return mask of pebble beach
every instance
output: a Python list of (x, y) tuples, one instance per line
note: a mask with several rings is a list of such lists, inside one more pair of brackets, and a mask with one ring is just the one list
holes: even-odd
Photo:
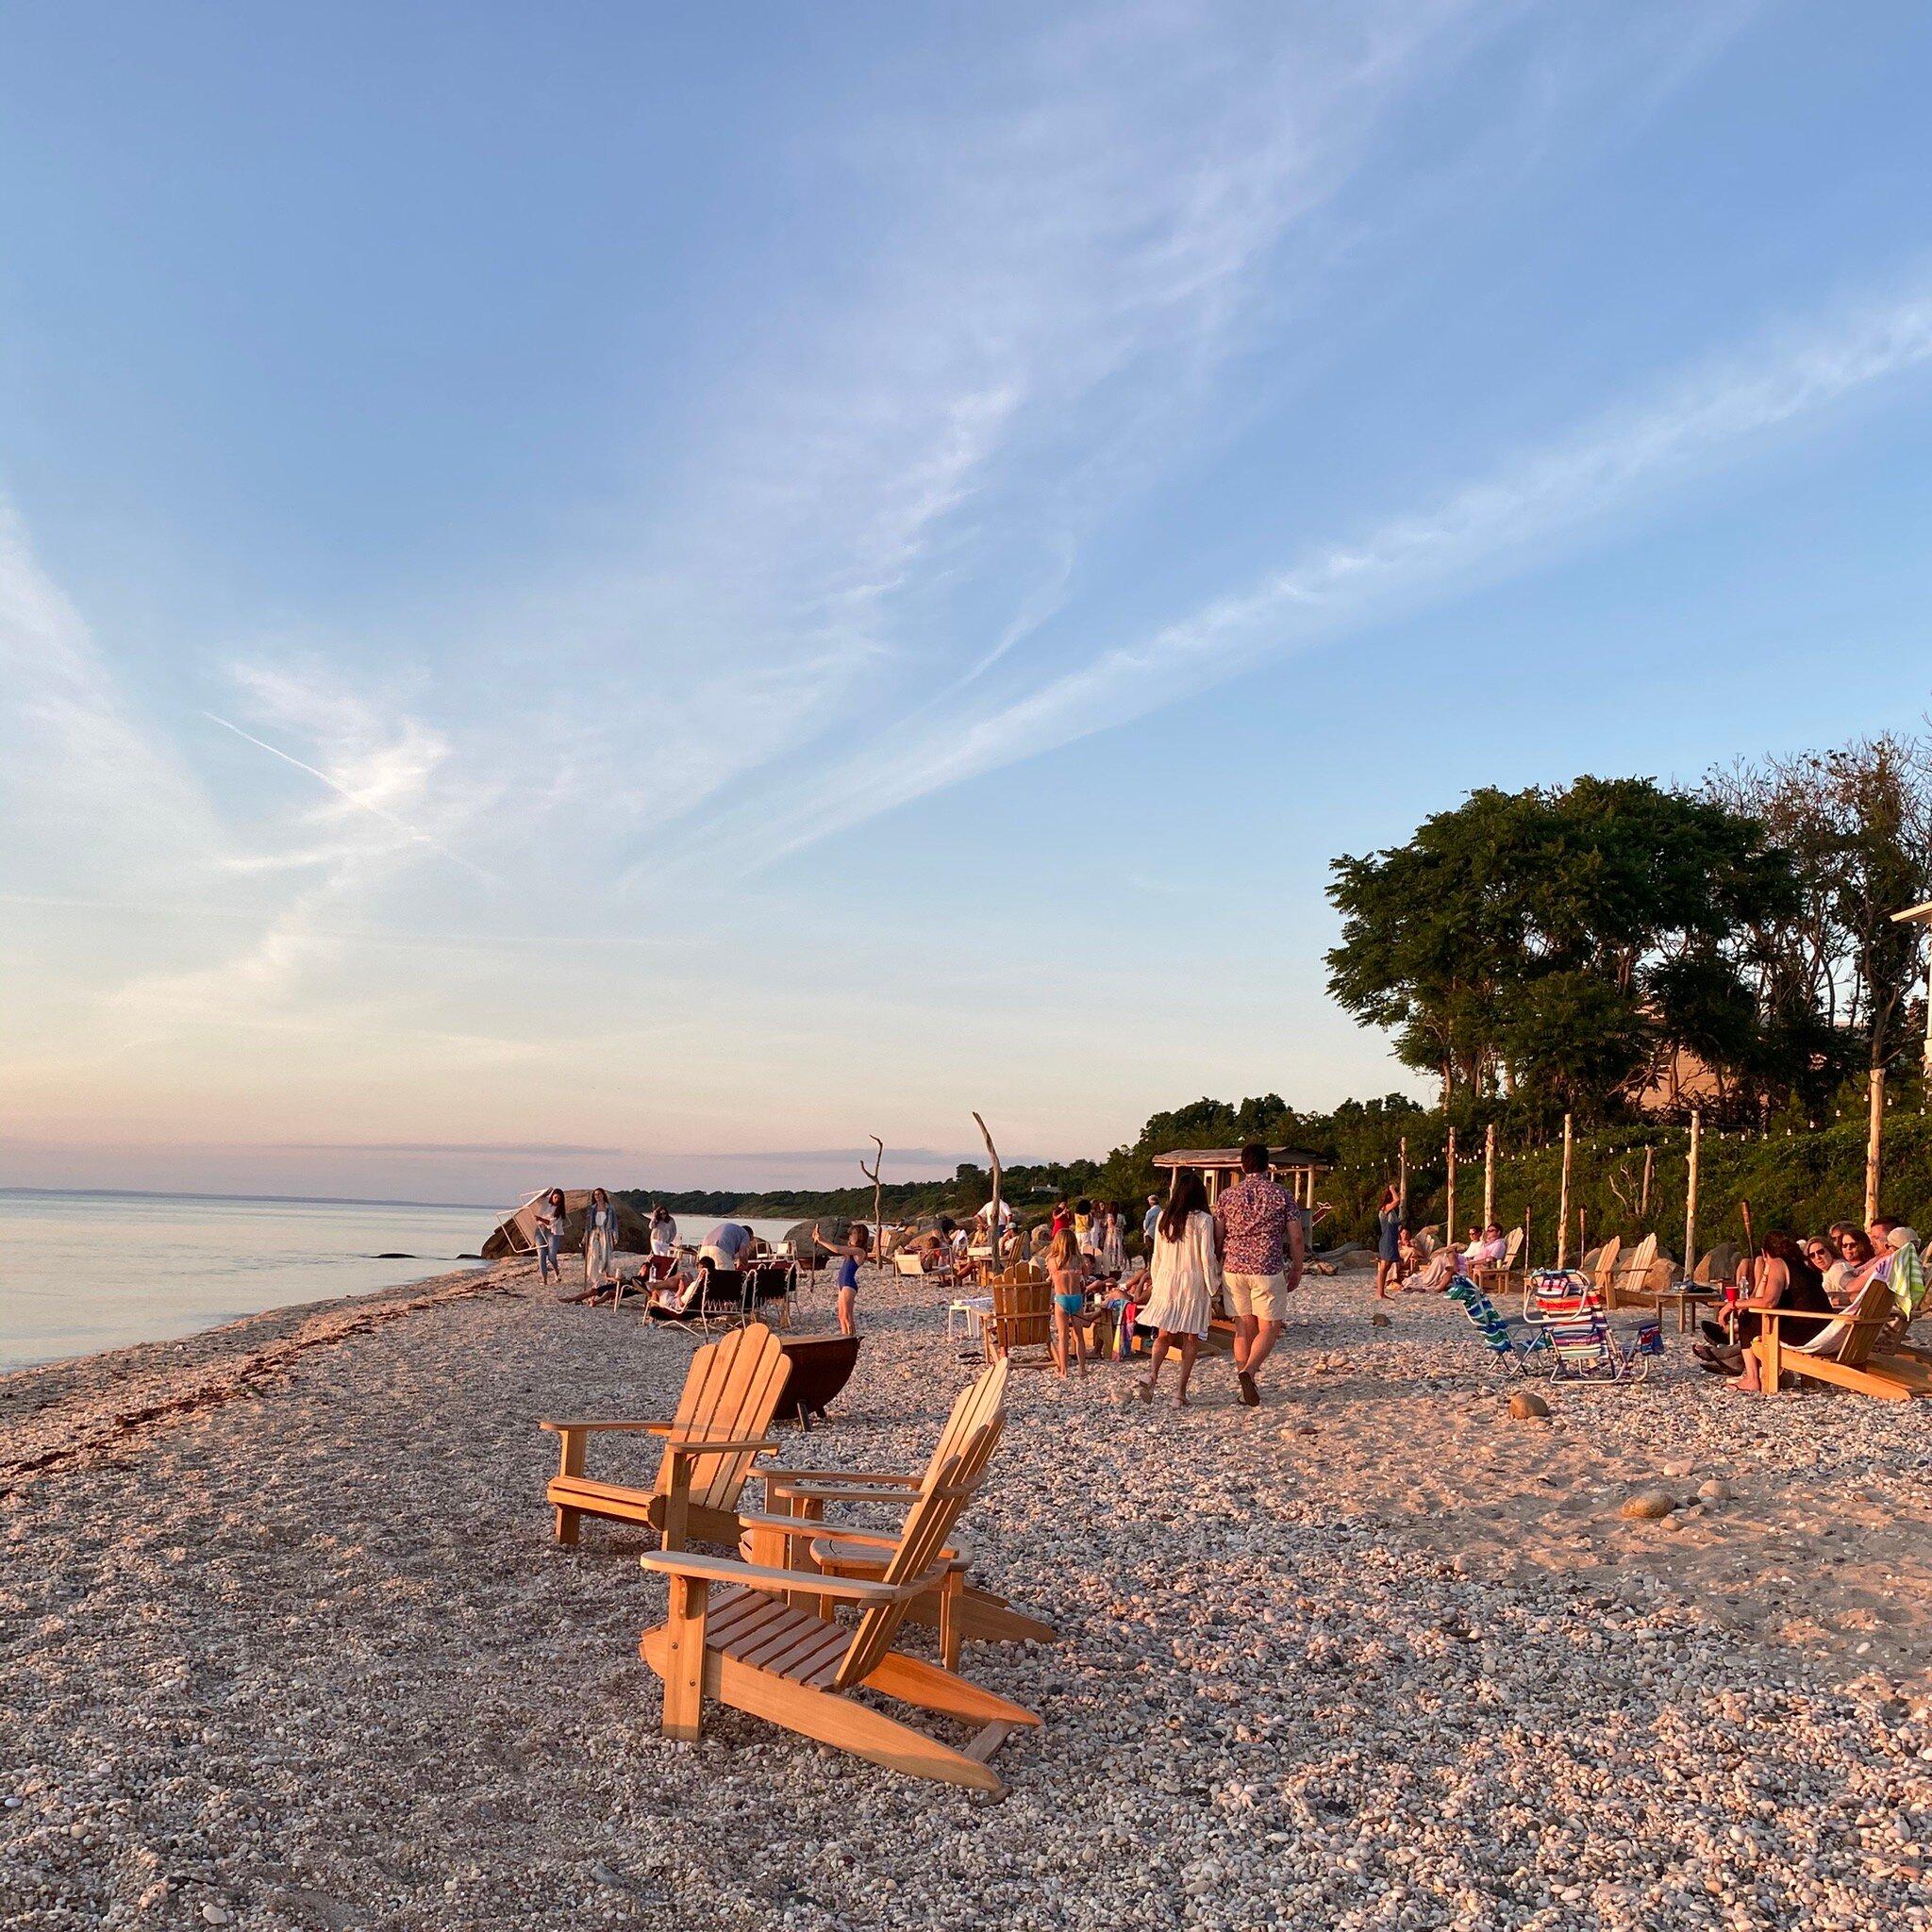
[[(1376, 1307), (1360, 1274), (1307, 1283), (1257, 1410), (1240, 1407), (1226, 1360), (1204, 1357), (1190, 1409), (1132, 1400), (1133, 1368), (1099, 1364), (1084, 1381), (1017, 1372), (1005, 1438), (962, 1530), (988, 1581), (1060, 1629), (1056, 1645), (968, 1648), (963, 1671), (1042, 1716), (1001, 1749), (1002, 1801), (910, 1781), (716, 1707), (697, 1745), (667, 1742), (638, 1635), (664, 1615), (664, 1585), (638, 1568), (644, 1532), (588, 1520), (578, 1548), (556, 1547), (541, 1491), (557, 1456), (539, 1416), (669, 1415), (693, 1343), (623, 1312), (561, 1305), (515, 1264), (0, 1377), (0, 1923), (13, 1929), (238, 1926), (324, 1932), (581, 1926), (1450, 1927), (1924, 1926), (1932, 1916), (1932, 1440), (1924, 1407), (1821, 1391), (1753, 1400), (1695, 1371), (1681, 1337), (1641, 1386), (1550, 1390), (1548, 1418), (1512, 1418), (1511, 1390), (1455, 1307), (1411, 1296)], [(809, 1450), (814, 1464), (918, 1467), (974, 1361), (946, 1339), (940, 1291), (868, 1271), (858, 1369)], [(591, 1474), (650, 1482), (652, 1452), (612, 1438), (592, 1445)], [(825, 1288), (798, 1306), (801, 1332), (833, 1325)]]

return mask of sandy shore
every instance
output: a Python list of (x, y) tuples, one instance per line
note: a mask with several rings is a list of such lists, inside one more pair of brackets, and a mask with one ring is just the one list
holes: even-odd
[[(1681, 1343), (1640, 1389), (1555, 1392), (1551, 1422), (1510, 1422), (1503, 1384), (1453, 1308), (1405, 1302), (1379, 1329), (1358, 1280), (1310, 1284), (1260, 1411), (1236, 1407), (1225, 1363), (1204, 1363), (1194, 1409), (1133, 1405), (1122, 1368), (1071, 1385), (1026, 1374), (970, 1537), (1002, 1588), (1061, 1625), (1059, 1646), (968, 1652), (967, 1670), (1043, 1713), (998, 1759), (1013, 1792), (999, 1806), (900, 1779), (724, 1711), (694, 1748), (658, 1738), (656, 1686), (635, 1651), (664, 1593), (636, 1567), (641, 1534), (590, 1523), (577, 1551), (554, 1548), (541, 1491), (556, 1454), (539, 1414), (668, 1414), (691, 1344), (603, 1311), (558, 1306), (512, 1267), (245, 1321), (183, 1343), (155, 1344), (0, 1378), (0, 1922), (10, 1927), (927, 1926), (1659, 1926), (1932, 1924), (1932, 1415), (1828, 1393), (1749, 1402), (1692, 1370)], [(815, 1459), (917, 1463), (969, 1366), (942, 1342), (942, 1311), (917, 1283), (874, 1276), (864, 1290), (865, 1354)], [(1651, 1524), (1618, 1515), (1632, 1490), (1659, 1485), (1684, 1499), (1715, 1477), (1731, 1495)], [(647, 1472), (638, 1448), (600, 1443), (592, 1473)], [(831, 1325), (823, 1289), (800, 1326)]]

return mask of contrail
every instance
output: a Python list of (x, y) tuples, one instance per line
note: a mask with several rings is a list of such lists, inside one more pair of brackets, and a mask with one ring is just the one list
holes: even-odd
[(210, 711), (202, 714), (248, 742), (317, 779), (347, 803), (378, 818), (414, 841), (495, 886), (504, 882), (496, 875), (392, 813), (353, 792), (325, 772), (259, 739), (231, 722)]

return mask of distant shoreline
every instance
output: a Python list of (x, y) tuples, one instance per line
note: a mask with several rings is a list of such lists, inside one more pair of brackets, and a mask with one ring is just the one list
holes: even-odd
[(104, 1188), (51, 1188), (0, 1184), (0, 1198), (14, 1197), (42, 1199), (110, 1198), (116, 1199), (276, 1205), (436, 1208), (495, 1214), (500, 1218), (511, 1209), (501, 1203), (434, 1201), (412, 1198), (317, 1196)]

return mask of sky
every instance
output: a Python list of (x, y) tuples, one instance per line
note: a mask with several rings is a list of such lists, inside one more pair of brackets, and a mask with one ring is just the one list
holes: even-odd
[(0, 15), (0, 1182), (497, 1202), (543, 1185), (837, 1186), (876, 1133), (893, 1179), (978, 1157), (977, 1108), (1010, 1159), (1104, 1154), (1161, 1107), (1274, 1091), (1301, 1108), (1423, 1086), (1325, 996), (1329, 861), (1394, 844), (1473, 788), (1630, 773), (1691, 783), (1711, 766), (1918, 721), (1932, 687), (1932, 256), (1923, 190), (1932, 172), (1932, 11), (1741, 0), (733, 6), (729, 8), (69, 4)]

